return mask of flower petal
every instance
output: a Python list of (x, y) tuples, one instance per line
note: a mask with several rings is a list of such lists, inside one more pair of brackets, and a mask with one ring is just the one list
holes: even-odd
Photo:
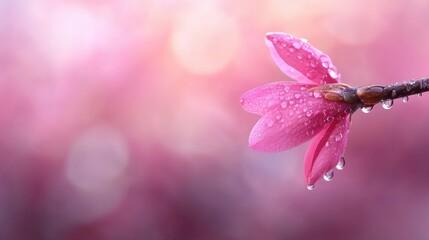
[(249, 138), (249, 145), (254, 149), (260, 151), (274, 152), (287, 150), (303, 143), (309, 140), (322, 130), (326, 123), (332, 122), (337, 116), (340, 117), (349, 114), (351, 110), (351, 106), (345, 103), (328, 101), (322, 97), (315, 97), (312, 92), (307, 91), (312, 85), (302, 84), (294, 82), (276, 82), (267, 84), (258, 88), (251, 90), (243, 95), (242, 102), (243, 108), (247, 111), (258, 114), (264, 115), (253, 128)]
[(347, 116), (337, 118), (332, 122), (324, 127), (315, 138), (310, 145), (307, 151), (305, 159), (305, 177), (308, 185), (314, 185), (317, 180), (327, 172), (335, 167), (344, 153), (347, 141), (350, 124), (350, 115), (345, 115)]
[(341, 82), (340, 75), (329, 57), (319, 50), (307, 43), (307, 40), (297, 38), (289, 34), (281, 33), (268, 33), (266, 36), (266, 43), (270, 50), (272, 57), (281, 70), (290, 77), (301, 83), (310, 83), (321, 84)]

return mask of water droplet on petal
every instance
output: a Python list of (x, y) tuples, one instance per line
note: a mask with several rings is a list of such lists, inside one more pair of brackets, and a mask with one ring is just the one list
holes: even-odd
[(392, 108), (394, 101), (391, 99), (385, 99), (387, 100), (383, 100), (382, 103), (382, 107), (387, 110)]
[(313, 92), (308, 92), (308, 96), (311, 96), (309, 97), (313, 96)]
[(336, 166), (337, 169), (339, 170), (343, 170), (345, 166), (345, 158), (343, 157), (342, 156)]
[(307, 87), (302, 87), (300, 88), (302, 92), (303, 91), (304, 91), (308, 89)]
[(391, 96), (393, 99), (396, 95), (396, 90), (392, 90), (391, 95)]
[(277, 43), (278, 39), (275, 37), (271, 40), (275, 43)]
[[(308, 126), (310, 124), (310, 120), (306, 120), (304, 124), (306, 125), (304, 126)], [(308, 133), (307, 135), (309, 135)], [(307, 132), (308, 132), (308, 131), (307, 130)]]
[(290, 88), (289, 86), (285, 86), (284, 88), (285, 92), (287, 92), (291, 89)]
[(291, 53), (295, 51), (295, 48), (293, 47), (289, 47), (289, 52), (291, 52)]
[(329, 171), (325, 173), (323, 177), (325, 181), (330, 181), (332, 180), (334, 175), (334, 171), (333, 170), (329, 170)]
[(292, 100), (290, 100), (289, 103), (291, 105), (293, 105), (295, 102)]
[(337, 142), (341, 140), (343, 137), (343, 136), (340, 132), (339, 134), (335, 136), (335, 141), (337, 141)]
[(310, 64), (312, 68), (313, 67), (314, 68), (318, 66), (318, 61), (312, 60)]
[(327, 148), (330, 144), (329, 141), (327, 141), (325, 145)]
[(313, 111), (312, 110), (308, 110), (306, 113), (306, 116), (309, 117), (313, 114)]
[(299, 49), (302, 47), (302, 43), (299, 41), (294, 41), (292, 44), (294, 48)]
[(309, 190), (313, 190), (314, 189), (314, 185), (307, 185), (307, 189)]
[(274, 105), (275, 103), (275, 101), (274, 100), (270, 100), (270, 102), (269, 100), (267, 106), (270, 107)]
[(299, 99), (301, 96), (301, 94), (299, 93), (295, 93), (294, 95), (296, 99)]
[(328, 56), (324, 55), (322, 55), (319, 60), (320, 60), (321, 63), (324, 68), (328, 68), (330, 65), (330, 58)]
[(319, 98), (322, 97), (322, 92), (319, 90), (315, 90), (314, 92), (314, 96), (315, 98)]
[(329, 68), (328, 71), (329, 76), (334, 79), (338, 78), (338, 74), (336, 70), (332, 68)]
[(334, 120), (334, 117), (332, 116), (328, 116), (326, 119), (327, 122), (330, 122)]
[(282, 48), (286, 47), (287, 45), (287, 43), (286, 42), (282, 42), (281, 44)]
[(421, 97), (422, 97), (422, 93), (418, 93), (418, 96)]
[(373, 108), (373, 106), (364, 106), (361, 108), (362, 112), (366, 113), (370, 113)]
[(287, 106), (286, 100), (285, 102), (284, 100), (281, 104), (282, 109), (283, 108), (286, 108)]
[(277, 121), (278, 120), (281, 119), (281, 115), (279, 114), (277, 115), (276, 116)]
[(300, 61), (303, 57), (302, 54), (298, 54), (297, 57)]
[(308, 40), (304, 38), (301, 38), (301, 41), (304, 43), (308, 43)]
[(402, 99), (402, 102), (407, 103), (409, 101), (409, 97), (408, 96), (404, 96)]
[(292, 111), (291, 111), (289, 112), (289, 116), (291, 116), (295, 113)]

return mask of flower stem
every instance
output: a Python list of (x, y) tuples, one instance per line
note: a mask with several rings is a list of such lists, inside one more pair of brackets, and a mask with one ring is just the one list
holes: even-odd
[(418, 94), (429, 91), (429, 78), (421, 78), (423, 79), (416, 80), (412, 80), (408, 82), (405, 81), (401, 84), (398, 83), (393, 85), (386, 86), (382, 91), (382, 93), (381, 100), (396, 99)]

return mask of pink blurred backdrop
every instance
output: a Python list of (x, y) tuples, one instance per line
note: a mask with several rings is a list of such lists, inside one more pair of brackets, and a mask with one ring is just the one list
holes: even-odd
[(0, 8), (0, 239), (277, 239), (429, 239), (429, 199), (428, 96), (413, 97), (405, 104), (399, 101), (388, 111), (378, 106), (368, 115), (359, 111), (354, 115), (346, 155), (346, 169), (336, 174), (332, 183), (319, 182), (314, 191), (308, 191), (304, 181), (303, 160), (307, 144), (283, 153), (259, 153), (247, 148), (247, 137), (258, 117), (243, 111), (239, 103), (240, 95), (250, 89), (272, 81), (289, 80), (275, 65), (264, 43), (266, 32), (280, 31), (306, 38), (313, 45), (330, 55), (346, 83), (356, 86), (374, 83), (386, 84), (429, 76), (429, 2), (424, 0), (285, 1), (281, 0), (254, 1), (116, 0), (101, 1), (43, 0), (22, 1), (2, 0)]

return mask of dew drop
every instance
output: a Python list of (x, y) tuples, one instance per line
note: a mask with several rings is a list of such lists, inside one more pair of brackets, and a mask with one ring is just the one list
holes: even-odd
[(327, 147), (329, 147), (330, 144), (328, 140), (325, 145)]
[(314, 185), (307, 185), (307, 189), (309, 190), (313, 190), (314, 189)]
[(308, 110), (306, 113), (306, 116), (309, 117), (313, 114), (313, 111), (312, 110)]
[(308, 40), (304, 38), (301, 38), (301, 41), (304, 43), (308, 43)]
[(303, 91), (304, 91), (308, 89), (307, 87), (302, 87), (300, 88), (302, 92)]
[(284, 100), (281, 104), (282, 109), (283, 108), (286, 108), (287, 106), (286, 100), (285, 102)]
[(306, 77), (310, 79), (312, 79), (316, 78), (318, 73), (317, 72), (317, 71), (313, 69), (311, 70), (310, 71), (306, 73)]
[(282, 42), (281, 45), (282, 49), (283, 48), (287, 46), (286, 42)]
[(392, 90), (391, 95), (391, 96), (393, 99), (396, 95), (396, 90)]
[(314, 56), (310, 53), (308, 53), (307, 58), (310, 59)]
[(327, 122), (330, 122), (334, 120), (334, 117), (332, 116), (328, 116), (326, 119)]
[(308, 96), (311, 96), (309, 97), (313, 96), (313, 92), (308, 92)]
[(310, 64), (312, 68), (313, 67), (314, 68), (318, 66), (318, 61), (312, 60)]
[(322, 92), (319, 90), (315, 90), (314, 93), (313, 92), (315, 98), (319, 98), (322, 97)]
[(291, 89), (290, 88), (289, 86), (285, 86), (284, 88), (285, 92), (287, 92)]
[(328, 56), (324, 55), (323, 54), (320, 58), (320, 61), (322, 65), (324, 68), (328, 68), (330, 65), (330, 60)]
[(272, 127), (274, 125), (274, 121), (270, 119), (269, 118), (266, 122), (268, 127)]
[(411, 90), (412, 86), (413, 85), (409, 84), (405, 81), (402, 83), (406, 86), (406, 90), (409, 91)]
[(295, 48), (293, 47), (289, 47), (289, 52), (291, 52), (291, 53), (295, 51)]
[(275, 37), (271, 40), (275, 43), (279, 42), (277, 41), (279, 40)]
[(295, 102), (292, 100), (290, 100), (289, 103), (291, 105), (293, 105)]
[(303, 44), (299, 41), (296, 41), (292, 43), (293, 47), (297, 49), (301, 49), (302, 45)]
[(274, 100), (270, 100), (270, 102), (269, 100), (267, 106), (270, 107), (272, 107), (275, 103), (275, 101)]
[(421, 97), (422, 97), (422, 93), (418, 93), (418, 96)]
[(301, 96), (301, 94), (299, 93), (295, 93), (294, 95), (296, 99), (299, 99)]
[(364, 106), (361, 108), (362, 112), (366, 113), (370, 113), (373, 108), (373, 106)]
[(338, 74), (336, 70), (332, 68), (329, 68), (328, 71), (328, 73), (331, 78), (336, 79), (338, 78)]
[(300, 61), (303, 57), (302, 54), (298, 54), (297, 57)]
[(276, 119), (279, 120), (281, 119), (281, 115), (279, 113), (277, 116), (276, 114)]
[(339, 170), (343, 170), (345, 166), (345, 158), (343, 157), (342, 156), (336, 166), (337, 169)]
[(408, 96), (404, 96), (402, 99), (402, 102), (407, 103), (409, 101), (409, 97)]
[(291, 116), (295, 113), (292, 111), (291, 111), (289, 112), (289, 116)]
[(387, 110), (392, 108), (394, 101), (391, 99), (385, 99), (387, 100), (383, 100), (382, 103), (382, 107)]
[[(307, 126), (311, 123), (310, 120), (306, 120), (304, 123), (306, 127)], [(309, 135), (308, 133), (307, 135)], [(307, 132), (308, 132), (308, 131), (307, 130)]]
[(330, 181), (332, 180), (334, 175), (334, 171), (333, 170), (329, 170), (329, 171), (325, 173), (323, 177), (325, 181)]
[(335, 141), (337, 141), (337, 142), (341, 140), (343, 137), (343, 136), (340, 132), (339, 134), (335, 136)]

